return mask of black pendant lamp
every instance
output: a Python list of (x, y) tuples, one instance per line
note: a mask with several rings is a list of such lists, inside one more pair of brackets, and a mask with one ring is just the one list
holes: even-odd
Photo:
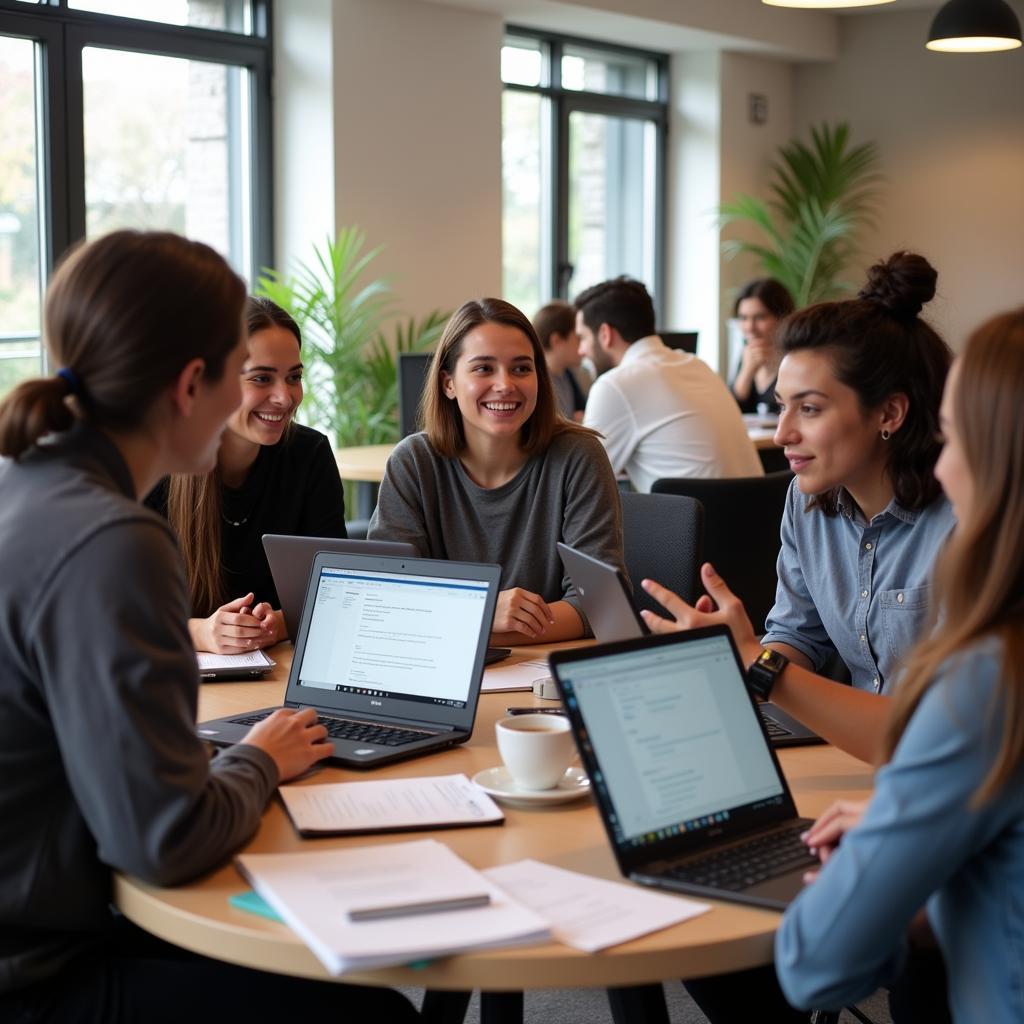
[(937, 13), (932, 23), (926, 47), (931, 50), (946, 52), (987, 52), (1019, 48), (1022, 44), (1021, 25), (1015, 13), (1004, 0), (949, 0)]

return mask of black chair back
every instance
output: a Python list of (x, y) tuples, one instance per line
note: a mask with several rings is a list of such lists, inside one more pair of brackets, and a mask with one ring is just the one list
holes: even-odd
[(752, 623), (759, 634), (763, 632), (766, 617), (774, 603), (777, 580), (776, 564), (780, 546), (780, 528), (786, 497), (793, 475), (788, 470), (759, 477), (728, 479), (673, 478), (656, 481), (651, 489), (654, 494), (683, 495), (698, 499), (704, 507), (705, 517), (703, 560), (711, 562), (729, 586), (743, 601)]
[(406, 352), (398, 354), (398, 407), (400, 438), (419, 431), (421, 427), (418, 421), (418, 412), (425, 379), (432, 353), (426, 352)]
[(665, 610), (648, 596), (640, 585), (643, 578), (651, 578), (672, 590), (691, 603), (699, 594), (699, 575), (704, 527), (704, 513), (700, 502), (691, 498), (665, 494), (623, 493), (621, 497), (623, 518), (624, 551), (627, 573), (633, 586), (633, 596), (637, 607), (665, 615)]

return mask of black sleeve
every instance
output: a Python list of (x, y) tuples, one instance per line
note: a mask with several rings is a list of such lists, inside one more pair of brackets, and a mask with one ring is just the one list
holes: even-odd
[(167, 528), (153, 519), (119, 520), (99, 530), (69, 556), (31, 614), (33, 651), (67, 778), (104, 863), (158, 885), (181, 883), (219, 864), (253, 834), (278, 779), (272, 760), (259, 749), (239, 744), (211, 762), (195, 731), (198, 671), (187, 630), (188, 601), (181, 566)]
[(328, 439), (318, 434), (313, 449), (300, 517), (299, 535), (313, 537), (326, 537), (342, 539), (347, 537), (343, 488), (336, 461)]

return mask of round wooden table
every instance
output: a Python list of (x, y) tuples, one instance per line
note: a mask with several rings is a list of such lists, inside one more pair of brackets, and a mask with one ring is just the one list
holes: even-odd
[[(712, 911), (698, 918), (593, 955), (555, 943), (506, 950), (477, 952), (440, 959), (423, 968), (397, 967), (346, 975), (344, 980), (375, 985), (423, 987), (438, 990), (501, 992), (541, 988), (636, 986), (672, 978), (695, 977), (770, 963), (778, 913), (713, 901)], [(142, 928), (177, 945), (219, 959), (274, 972), (323, 979), (331, 977), (316, 958), (286, 926), (233, 908), (228, 897), (249, 888), (235, 868), (229, 864), (193, 883), (175, 888), (157, 888), (125, 876), (115, 876), (115, 903), (125, 915)], [(530, 857), (605, 878), (620, 878), (598, 814), (589, 797), (573, 804), (530, 810), (507, 808), (504, 826), (400, 834), (307, 840), (298, 837), (277, 800), (270, 803), (248, 852), (286, 852), (404, 841), (434, 835), (478, 869)], [(304, 781), (317, 782), (475, 772), (499, 764), (493, 725), (509, 705), (544, 704), (527, 692), (482, 694), (472, 740), (460, 748), (363, 773), (331, 768), (318, 769)], [(872, 786), (872, 768), (829, 746), (786, 749), (779, 754), (801, 815), (816, 816), (835, 798), (865, 798)], [(281, 703), (292, 649), (286, 643), (269, 652), (279, 664), (268, 681), (205, 683), (200, 694), (200, 720)], [(513, 658), (533, 658), (552, 649), (539, 646), (517, 650)]]

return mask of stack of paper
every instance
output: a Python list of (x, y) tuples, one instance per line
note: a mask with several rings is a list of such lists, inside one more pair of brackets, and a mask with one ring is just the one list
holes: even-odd
[(404, 831), (503, 823), (504, 815), (494, 802), (462, 773), (447, 776), (376, 780), (346, 783), (281, 786), (279, 792), (288, 813), (298, 831), (306, 836)]
[[(434, 839), (407, 843), (300, 854), (240, 854), (237, 865), (259, 894), (303, 940), (332, 974), (413, 962), (481, 948), (493, 948), (549, 941), (551, 934), (543, 918), (512, 900), (506, 893)], [(375, 920), (352, 921), (351, 912), (379, 904), (383, 896), (412, 904), (440, 903), (465, 895), (486, 894), (489, 903), (469, 909), (391, 916)]]
[(482, 692), (532, 691), (535, 680), (550, 677), (550, 670), (546, 660), (541, 658), (489, 666), (485, 669), (482, 685)]

